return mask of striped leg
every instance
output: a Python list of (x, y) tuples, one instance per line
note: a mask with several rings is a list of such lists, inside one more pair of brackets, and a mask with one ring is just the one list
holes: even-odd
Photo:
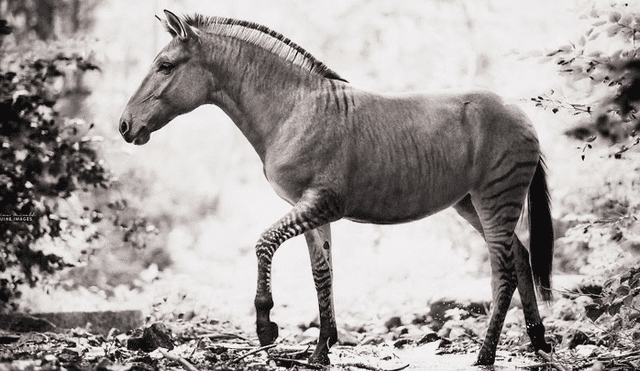
[[(545, 329), (542, 322), (538, 309), (528, 252), (517, 237), (514, 235), (512, 248), (514, 248), (515, 256), (515, 270), (517, 277), (517, 285), (523, 308), (527, 331), (534, 349), (549, 352), (551, 351), (551, 345), (547, 344), (544, 338)], [(484, 236), (483, 229), (478, 215), (475, 208), (472, 203), (470, 195), (468, 195), (453, 206), (456, 211)]]
[(273, 307), (271, 284), (271, 266), (273, 255), (277, 249), (284, 241), (313, 229), (341, 218), (343, 213), (343, 205), (334, 191), (323, 189), (315, 190), (306, 191), (290, 212), (263, 233), (256, 246), (256, 252), (258, 263), (258, 279), (255, 303), (257, 319), (256, 323), (258, 336), (262, 346), (273, 343), (278, 335), (278, 328), (276, 324), (270, 321), (270, 311)]
[(329, 361), (328, 353), (331, 346), (337, 342), (337, 332), (334, 308), (332, 288), (332, 283), (333, 277), (331, 255), (331, 239), (330, 224), (326, 224), (315, 229), (305, 233), (306, 240), (308, 245), (311, 262), (313, 277), (317, 291), (320, 319), (320, 333), (317, 345), (315, 351), (309, 359), (309, 363), (328, 365)]
[[(484, 212), (485, 218), (481, 218), (472, 203), (471, 196), (468, 195), (452, 207), (477, 230), (482, 234), (488, 244), (492, 275), (491, 281), (492, 293), (492, 313), (486, 336), (475, 365), (490, 365), (494, 364), (496, 349), (504, 321), (514, 292), (517, 284), (514, 262), (513, 252), (511, 248), (512, 242), (515, 236), (514, 231), (517, 218), (512, 222), (502, 223), (513, 218), (509, 217), (505, 219), (506, 215), (494, 216), (497, 211), (504, 211), (512, 207), (503, 207), (486, 202)], [(512, 213), (519, 217), (520, 208), (514, 207)]]
[(514, 242), (516, 262), (516, 270), (518, 281), (518, 289), (522, 304), (526, 325), (527, 333), (530, 338), (532, 346), (537, 350), (542, 350), (546, 352), (551, 352), (551, 346), (545, 341), (544, 336), (545, 330), (538, 309), (531, 269), (528, 252), (516, 236)]
[(515, 165), (505, 172), (503, 168), (492, 181), (487, 183), (481, 194), (472, 196), (473, 204), (483, 227), (485, 241), (488, 245), (492, 276), (491, 280), (492, 294), (492, 313), (486, 336), (476, 362), (479, 365), (492, 365), (495, 360), (496, 350), (505, 318), (514, 292), (518, 283), (518, 279), (516, 271), (516, 259), (518, 243), (516, 243), (515, 227), (520, 218), (523, 205), (531, 178), (535, 169), (536, 163), (522, 162)]
[(505, 318), (514, 292), (517, 284), (517, 278), (515, 272), (513, 261), (513, 252), (511, 248), (511, 241), (501, 241), (494, 236), (488, 234), (487, 242), (489, 246), (489, 253), (492, 275), (491, 279), (492, 297), (492, 312), (486, 336), (476, 361), (476, 365), (494, 365), (496, 350)]

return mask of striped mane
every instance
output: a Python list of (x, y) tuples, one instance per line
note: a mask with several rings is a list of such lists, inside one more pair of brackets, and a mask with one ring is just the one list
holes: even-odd
[(184, 19), (187, 24), (203, 32), (217, 35), (233, 37), (260, 47), (277, 55), (294, 65), (299, 66), (310, 73), (331, 79), (347, 81), (314, 57), (304, 49), (283, 35), (257, 23), (229, 18), (205, 16), (200, 14), (186, 15)]

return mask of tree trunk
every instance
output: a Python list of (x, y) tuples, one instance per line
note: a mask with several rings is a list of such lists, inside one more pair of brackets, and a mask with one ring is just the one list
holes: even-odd
[(55, 37), (54, 22), (55, 4), (55, 0), (39, 0), (35, 2), (37, 22), (34, 29), (39, 39), (43, 40), (47, 40)]

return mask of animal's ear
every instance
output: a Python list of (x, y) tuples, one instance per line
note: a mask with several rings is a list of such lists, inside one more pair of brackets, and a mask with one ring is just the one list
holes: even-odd
[(179, 37), (180, 39), (185, 41), (190, 40), (197, 40), (198, 36), (191, 26), (187, 24), (180, 18), (173, 13), (167, 10), (164, 10), (167, 20), (166, 26), (170, 33), (175, 37)]

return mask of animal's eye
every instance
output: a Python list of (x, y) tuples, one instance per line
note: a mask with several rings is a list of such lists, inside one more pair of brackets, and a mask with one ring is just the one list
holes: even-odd
[(175, 67), (176, 66), (169, 62), (163, 62), (159, 65), (158, 70), (158, 71), (162, 73), (167, 74), (171, 73), (172, 71)]

